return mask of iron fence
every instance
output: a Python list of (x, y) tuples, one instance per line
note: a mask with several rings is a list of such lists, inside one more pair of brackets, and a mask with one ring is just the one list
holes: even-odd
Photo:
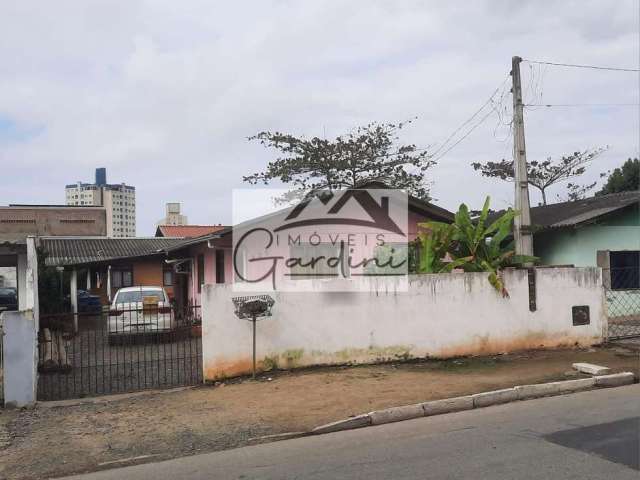
[(4, 333), (2, 319), (0, 319), (0, 406), (4, 405), (4, 359), (3, 355)]
[(603, 282), (605, 286), (606, 307), (608, 320), (608, 338), (613, 339), (640, 336), (640, 267), (623, 267), (617, 268), (603, 269)]
[(56, 400), (198, 384), (202, 382), (202, 358), (200, 316), (200, 306), (195, 306), (178, 311), (173, 307), (144, 306), (138, 308), (110, 310), (94, 313), (41, 315), (40, 322), (38, 354), (38, 400)]

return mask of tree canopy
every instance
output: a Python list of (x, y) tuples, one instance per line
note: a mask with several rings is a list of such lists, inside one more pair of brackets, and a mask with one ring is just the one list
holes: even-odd
[[(606, 150), (605, 147), (581, 150), (554, 160), (550, 157), (542, 161), (528, 161), (528, 183), (540, 191), (543, 199), (543, 204), (547, 205), (547, 189), (553, 185), (581, 175), (585, 172), (587, 164)], [(515, 176), (513, 160), (502, 159), (498, 162), (472, 163), (473, 168), (484, 176), (513, 182)], [(586, 195), (587, 191), (595, 187), (595, 183), (582, 186), (571, 183), (567, 185), (569, 199), (577, 199)]]
[(293, 194), (303, 194), (316, 190), (324, 189), (335, 190), (357, 187), (372, 181), (380, 181), (393, 188), (403, 189), (412, 195), (425, 200), (429, 199), (429, 189), (425, 179), (425, 171), (436, 163), (424, 149), (419, 149), (413, 144), (400, 144), (398, 132), (410, 122), (396, 123), (373, 123), (358, 128), (353, 132), (339, 136), (332, 140), (315, 137), (309, 139), (285, 133), (265, 131), (249, 138), (250, 141), (257, 141), (266, 147), (280, 151), (280, 156), (269, 163), (264, 171), (243, 177), (244, 181), (253, 184), (267, 184), (274, 180), (278, 180), (293, 187)]
[(622, 166), (615, 169), (609, 173), (607, 180), (601, 190), (595, 195), (601, 195), (613, 193), (617, 193), (627, 191), (634, 191), (640, 189), (640, 162), (638, 158), (633, 159), (629, 158)]

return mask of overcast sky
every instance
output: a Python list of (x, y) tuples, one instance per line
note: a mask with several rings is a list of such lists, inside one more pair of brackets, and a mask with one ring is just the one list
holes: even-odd
[[(180, 201), (191, 223), (230, 223), (232, 189), (244, 186), (242, 176), (262, 169), (273, 154), (245, 138), (262, 130), (278, 130), (301, 135), (334, 137), (370, 121), (395, 122), (418, 116), (417, 120), (403, 132), (402, 140), (435, 150), (502, 85), (508, 94), (508, 75), (513, 54), (535, 60), (639, 68), (639, 0), (473, 1), (209, 1), (28, 1), (0, 0), (0, 203), (64, 203), (64, 184), (93, 180), (95, 166), (108, 168), (108, 181), (136, 186), (138, 235), (153, 235), (155, 221), (163, 217), (165, 201)], [(639, 116), (637, 106), (611, 106), (542, 107), (526, 111), (526, 137), (529, 160), (562, 154), (589, 147), (610, 145), (608, 152), (592, 165), (585, 181), (639, 153)], [(506, 207), (512, 200), (512, 185), (482, 178), (468, 165), (474, 161), (495, 160), (512, 155), (509, 130), (494, 113), (438, 161), (438, 166), (428, 172), (435, 203), (453, 210), (463, 201), (477, 208), (489, 193), (496, 208)], [(522, 70), (527, 103), (564, 104), (638, 104), (639, 74), (524, 64)], [(511, 100), (507, 94), (502, 100), (506, 108)], [(533, 205), (540, 199), (532, 192)]]

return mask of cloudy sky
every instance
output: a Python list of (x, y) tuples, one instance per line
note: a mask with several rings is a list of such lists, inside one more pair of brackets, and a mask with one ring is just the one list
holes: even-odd
[[(246, 137), (262, 130), (279, 130), (301, 135), (334, 137), (370, 121), (392, 122), (418, 117), (404, 132), (402, 140), (435, 150), (500, 87), (496, 102), (509, 109), (508, 75), (513, 54), (532, 60), (639, 68), (639, 0), (481, 1), (285, 1), (90, 1), (0, 1), (0, 203), (63, 203), (65, 183), (92, 181), (95, 167), (107, 166), (109, 182), (125, 182), (137, 187), (138, 235), (153, 235), (154, 223), (164, 215), (164, 202), (180, 201), (191, 223), (229, 223), (233, 188), (243, 187), (242, 176), (260, 170), (273, 154), (247, 141)], [(528, 159), (556, 156), (588, 147), (610, 145), (610, 149), (590, 169), (585, 181), (639, 153), (639, 113), (639, 85), (639, 74), (522, 64), (526, 103), (582, 105), (530, 108), (526, 113)], [(444, 155), (429, 175), (436, 203), (453, 210), (461, 201), (477, 207), (488, 193), (497, 208), (512, 202), (512, 185), (481, 178), (468, 164), (510, 156), (512, 144), (506, 118), (491, 114), (475, 128), (482, 114), (469, 123), (439, 153), (443, 153), (472, 127), (473, 131)]]

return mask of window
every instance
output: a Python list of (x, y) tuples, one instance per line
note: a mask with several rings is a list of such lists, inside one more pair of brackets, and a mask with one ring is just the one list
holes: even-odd
[(615, 290), (640, 289), (640, 251), (617, 251), (609, 253), (609, 257), (611, 277), (611, 288)]
[(129, 287), (133, 286), (133, 276), (131, 268), (121, 268), (119, 269), (111, 271), (111, 284), (113, 288), (118, 288)]
[(198, 293), (200, 293), (202, 289), (202, 286), (204, 283), (205, 274), (204, 276), (205, 263), (205, 258), (203, 254), (199, 254), (197, 257), (197, 282), (198, 280), (197, 289)]
[(225, 270), (224, 259), (225, 259), (224, 250), (220, 250), (216, 249), (215, 252), (216, 279), (216, 284), (221, 284), (225, 283), (225, 273), (224, 268)]
[[(330, 243), (317, 245), (303, 244), (290, 246), (290, 259), (299, 259), (299, 264), (290, 267), (289, 275), (294, 279), (342, 277), (342, 272), (339, 263), (335, 260), (328, 262), (330, 258), (337, 258), (340, 254), (340, 247)], [(349, 270), (348, 263), (343, 260), (343, 266), (346, 276), (349, 276)]]
[(174, 281), (173, 278), (173, 270), (169, 269), (165, 269), (164, 271), (163, 269), (163, 285), (166, 286), (172, 286)]
[(156, 297), (159, 302), (166, 302), (168, 301), (163, 290), (159, 289), (148, 289), (146, 290), (137, 290), (133, 291), (121, 292), (117, 295), (114, 301), (116, 304), (123, 303), (142, 303), (145, 297)]

